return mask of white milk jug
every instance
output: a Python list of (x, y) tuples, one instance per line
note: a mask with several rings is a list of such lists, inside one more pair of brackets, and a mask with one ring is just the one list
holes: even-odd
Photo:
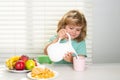
[(51, 44), (47, 49), (48, 55), (51, 60), (51, 61), (56, 62), (61, 61), (66, 53), (69, 52), (71, 52), (76, 53), (74, 49), (71, 44), (71, 38), (69, 34), (67, 33), (66, 33), (68, 36), (68, 41), (64, 43), (60, 43), (61, 39), (59, 38), (58, 42), (54, 43), (56, 44)]

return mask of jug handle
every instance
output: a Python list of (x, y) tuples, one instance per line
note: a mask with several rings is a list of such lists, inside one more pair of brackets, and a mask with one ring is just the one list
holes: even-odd
[[(73, 45), (71, 44), (71, 37), (69, 33), (66, 33), (68, 35), (68, 40), (70, 45)], [(78, 55), (75, 50), (74, 50), (76, 52), (74, 53), (77, 59), (79, 59)], [(74, 48), (73, 48), (74, 49)]]
[(65, 33), (67, 34), (69, 43), (71, 44), (71, 37), (69, 33)]
[(58, 43), (60, 43), (61, 39), (60, 37), (57, 42)]
[[(71, 44), (71, 38), (69, 33), (65, 33), (67, 34), (69, 43)], [(60, 37), (57, 42), (58, 43), (60, 43), (61, 39)]]
[[(68, 37), (68, 42), (71, 47), (73, 45), (71, 44), (71, 37), (69, 33), (66, 33)], [(78, 55), (75, 50), (74, 50), (74, 53), (77, 59), (79, 58)], [(59, 38), (57, 43), (60, 43), (61, 40), (61, 38)], [(74, 49), (74, 48), (73, 48)]]

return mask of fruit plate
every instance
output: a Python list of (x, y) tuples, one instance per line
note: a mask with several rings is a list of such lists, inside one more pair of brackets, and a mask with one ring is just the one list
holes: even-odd
[(54, 77), (48, 78), (35, 78), (31, 76), (31, 72), (27, 73), (27, 77), (31, 79), (32, 80), (39, 80), (37, 79), (44, 80), (51, 80), (55, 79), (58, 75), (59, 74), (55, 71), (53, 71), (55, 75)]
[(11, 70), (7, 69), (7, 71), (15, 73), (26, 73), (31, 71), (29, 70)]

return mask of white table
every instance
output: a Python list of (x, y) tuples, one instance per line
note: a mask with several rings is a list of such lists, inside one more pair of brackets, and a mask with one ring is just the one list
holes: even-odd
[[(87, 69), (86, 70), (81, 72), (77, 72), (73, 70), (72, 65), (64, 64), (60, 64), (46, 65), (48, 67), (58, 72), (58, 76), (53, 80), (120, 80), (120, 63), (113, 63), (109, 64), (93, 64), (87, 65)], [(0, 80), (31, 80), (29, 79), (28, 79), (26, 75), (28, 73), (12, 73), (7, 71), (3, 65), (0, 65)]]

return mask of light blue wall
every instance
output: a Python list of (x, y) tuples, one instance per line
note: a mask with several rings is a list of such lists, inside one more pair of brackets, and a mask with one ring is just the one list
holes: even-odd
[(94, 26), (93, 27), (93, 35), (94, 33), (93, 40), (93, 62), (96, 63), (104, 63), (109, 62), (107, 63), (113, 62), (118, 63), (116, 62), (120, 62), (120, 3), (119, 5), (120, 1), (120, 0), (93, 0), (93, 17), (94, 15), (93, 22)]

